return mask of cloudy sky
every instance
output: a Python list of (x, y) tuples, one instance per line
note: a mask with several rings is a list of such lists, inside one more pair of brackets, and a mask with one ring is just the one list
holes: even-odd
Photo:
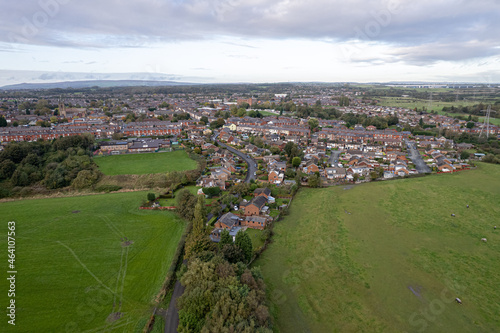
[(92, 78), (101, 79), (107, 78), (166, 79), (195, 82), (224, 82), (351, 81), (362, 82), (415, 81), (500, 83), (500, 1), (495, 0), (212, 0), (23, 0), (19, 1), (1, 1), (0, 6), (0, 85), (24, 82), (37, 82)]

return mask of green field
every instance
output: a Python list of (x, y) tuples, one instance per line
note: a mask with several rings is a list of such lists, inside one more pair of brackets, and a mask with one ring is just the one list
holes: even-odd
[(98, 165), (100, 170), (106, 175), (140, 174), (146, 174), (161, 173), (165, 172), (190, 170), (195, 169), (197, 165), (195, 161), (189, 158), (186, 152), (182, 150), (172, 152), (116, 155), (98, 157), (94, 158), (95, 163)]
[(479, 103), (481, 101), (471, 101), (447, 102), (435, 100), (430, 103), (430, 100), (423, 100), (411, 97), (379, 97), (380, 103), (378, 104), (385, 106), (402, 107), (412, 109), (416, 108), (421, 109), (425, 107), (430, 111), (432, 110), (441, 111), (444, 106), (448, 107), (461, 105), (464, 106), (472, 106)]
[[(363, 184), (350, 189), (343, 186), (324, 189), (301, 189), (291, 205), (290, 215), (274, 226), (275, 235), (268, 249), (255, 264), (261, 266), (267, 286), (271, 312), (275, 319), (275, 331), (285, 332), (500, 332), (500, 214), (500, 166), (481, 164), (477, 170), (408, 179)], [(457, 296), (464, 302), (461, 306), (453, 301)], [(481, 242), (482, 237), (487, 238), (487, 243)]]
[[(468, 101), (452, 102), (434, 101), (430, 104), (428, 100), (423, 100), (410, 97), (379, 97), (380, 103), (378, 104), (385, 106), (397, 107), (401, 107), (411, 109), (417, 108), (421, 110), (424, 106), (429, 111), (436, 111), (438, 114), (452, 117), (457, 116), (461, 116), (468, 117), (470, 114), (462, 113), (454, 113), (450, 112), (442, 111), (443, 107), (448, 107), (461, 105), (464, 106), (472, 106), (477, 104), (482, 101)], [(490, 124), (500, 125), (500, 118), (490, 118)], [(479, 117), (480, 121), (484, 121), (484, 117)]]
[[(159, 291), (164, 280), (180, 238), (185, 228), (185, 223), (172, 213), (157, 211), (142, 211), (137, 208), (146, 196), (146, 192), (132, 192), (64, 198), (29, 200), (0, 203), (0, 215), (2, 219), (4, 236), (0, 238), (0, 247), (5, 250), (0, 254), (5, 274), (7, 265), (7, 221), (16, 221), (16, 303), (17, 307), (15, 328), (7, 324), (5, 315), (0, 327), (0, 332), (134, 332), (152, 313), (152, 301)], [(8, 285), (3, 277), (0, 282), (2, 306), (6, 306)], [(107, 321), (109, 314), (117, 312), (124, 314), (116, 321)], [(134, 243), (124, 245), (124, 236)]]

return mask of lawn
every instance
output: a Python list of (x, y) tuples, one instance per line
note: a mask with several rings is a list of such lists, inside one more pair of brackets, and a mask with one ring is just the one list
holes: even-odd
[(195, 169), (197, 165), (195, 161), (189, 158), (186, 152), (182, 150), (172, 152), (158, 153), (130, 154), (103, 156), (94, 158), (95, 163), (98, 165), (100, 170), (106, 175), (139, 174), (146, 174), (161, 173), (165, 172), (190, 170)]
[[(17, 308), (15, 329), (4, 320), (0, 325), (0, 332), (132, 332), (152, 314), (152, 302), (162, 285), (181, 236), (185, 228), (185, 223), (172, 213), (157, 211), (142, 211), (137, 208), (147, 192), (133, 192), (63, 198), (28, 200), (0, 203), (0, 215), (3, 221), (5, 235), (7, 231), (7, 221), (16, 221), (16, 302)], [(2, 302), (6, 305), (7, 281), (4, 277), (0, 282), (0, 289), (6, 291)], [(121, 312), (121, 318), (115, 321), (107, 320), (109, 314)], [(7, 249), (6, 237), (0, 237), (0, 248)], [(0, 254), (0, 261), (7, 263), (6, 250)]]
[(249, 235), (252, 241), (252, 245), (254, 250), (255, 250), (263, 246), (264, 244), (264, 240), (262, 239), (263, 231), (261, 230), (249, 228), (247, 228), (245, 232)]
[[(452, 174), (433, 175), (422, 178), (408, 179), (363, 184), (350, 189), (342, 186), (324, 189), (301, 189), (292, 203), (289, 216), (275, 225), (273, 242), (255, 265), (261, 265), (267, 286), (271, 312), (275, 319), (275, 331), (280, 332), (485, 332), (500, 331), (500, 265), (500, 185), (500, 166), (481, 164), (478, 169)], [(463, 306), (453, 302), (456, 297), (462, 300)], [(481, 242), (482, 237), (487, 238), (487, 243)]]

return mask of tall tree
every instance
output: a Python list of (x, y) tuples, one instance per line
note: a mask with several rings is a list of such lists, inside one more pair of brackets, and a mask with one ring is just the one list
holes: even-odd
[(183, 189), (185, 190), (180, 191), (177, 197), (177, 211), (180, 216), (188, 221), (192, 221), (194, 217), (194, 208), (197, 203), (197, 199), (195, 195), (191, 193), (188, 189)]
[(194, 210), (193, 231), (195, 233), (201, 234), (204, 232), (205, 226), (205, 218), (204, 201), (204, 197), (202, 196), (198, 196), (197, 202)]
[(236, 236), (235, 239), (235, 245), (240, 248), (245, 256), (246, 261), (248, 262), (251, 260), (253, 252), (253, 248), (251, 239), (247, 233), (245, 232), (239, 231)]

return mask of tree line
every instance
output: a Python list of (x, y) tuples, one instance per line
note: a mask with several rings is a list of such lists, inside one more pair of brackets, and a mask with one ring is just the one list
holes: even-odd
[(264, 281), (259, 268), (248, 269), (247, 265), (253, 257), (253, 248), (251, 240), (248, 234), (241, 231), (237, 233), (234, 243), (228, 231), (223, 231), (218, 245), (209, 239), (210, 227), (206, 226), (206, 209), (204, 196), (196, 196), (186, 189), (179, 192), (177, 199), (177, 212), (183, 218), (192, 222), (192, 228), (186, 239), (184, 258), (188, 260), (188, 266), (183, 265), (179, 272), (180, 281), (186, 287), (183, 295), (178, 299), (179, 315), (179, 321), (178, 332), (271, 332), (270, 328), (271, 322), (268, 308), (265, 304), (266, 297)]
[(0, 155), (0, 197), (6, 197), (21, 192), (25, 187), (34, 186), (42, 186), (48, 189), (57, 189), (70, 185), (78, 189), (89, 187), (96, 183), (101, 176), (97, 166), (93, 161), (91, 151), (94, 144), (94, 138), (89, 135), (81, 135), (77, 136), (63, 137), (50, 141), (24, 142), (13, 142), (7, 145)]

